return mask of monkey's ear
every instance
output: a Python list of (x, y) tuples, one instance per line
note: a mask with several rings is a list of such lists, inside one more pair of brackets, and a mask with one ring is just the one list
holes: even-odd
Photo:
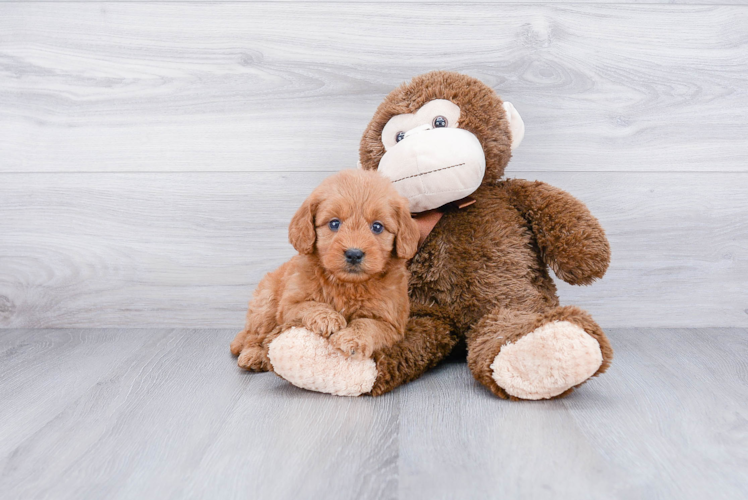
[(316, 233), (314, 221), (317, 205), (316, 197), (312, 193), (304, 202), (294, 215), (289, 225), (289, 241), (298, 252), (302, 254), (311, 254), (314, 249), (314, 244), (316, 240)]
[(514, 151), (521, 143), (525, 133), (525, 128), (523, 120), (514, 106), (509, 102), (504, 102), (503, 105), (506, 113), (507, 121), (509, 122), (512, 139), (511, 146), (511, 150)]
[(398, 228), (395, 241), (395, 247), (397, 258), (410, 259), (417, 253), (420, 233), (416, 222), (412, 219), (409, 208), (409, 204), (407, 200), (403, 199), (397, 209), (397, 220)]

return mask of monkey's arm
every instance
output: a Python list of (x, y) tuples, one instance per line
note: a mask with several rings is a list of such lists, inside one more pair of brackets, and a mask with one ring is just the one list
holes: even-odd
[(512, 203), (525, 219), (534, 234), (543, 260), (555, 273), (561, 279), (573, 285), (587, 285), (604, 275), (610, 262), (610, 246), (601, 225), (584, 204), (566, 192), (542, 182), (513, 179), (507, 181)]

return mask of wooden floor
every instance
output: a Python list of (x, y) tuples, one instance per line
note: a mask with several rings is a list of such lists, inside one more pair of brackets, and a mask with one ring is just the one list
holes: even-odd
[(692, 499), (748, 498), (748, 329), (620, 329), (609, 332), (617, 354), (611, 370), (566, 399), (547, 402), (508, 402), (497, 399), (473, 381), (463, 361), (448, 362), (417, 381), (381, 398), (341, 398), (298, 390), (272, 374), (250, 374), (239, 370), (227, 350), (233, 331), (223, 330), (0, 330), (0, 489), (3, 499), (226, 498), (274, 499), (445, 498), (573, 498)]

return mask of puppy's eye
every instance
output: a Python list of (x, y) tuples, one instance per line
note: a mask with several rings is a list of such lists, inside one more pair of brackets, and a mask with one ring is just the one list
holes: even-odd
[(379, 234), (383, 232), (384, 228), (383, 224), (380, 222), (376, 221), (371, 225), (371, 229), (374, 234)]
[(333, 231), (337, 231), (340, 227), (341, 222), (337, 219), (331, 219), (328, 223), (328, 227)]
[(396, 134), (396, 142), (399, 142), (404, 139), (405, 135), (405, 131), (401, 131)]
[(443, 116), (437, 116), (433, 121), (433, 127), (436, 128), (440, 128), (447, 127), (448, 123), (446, 118)]

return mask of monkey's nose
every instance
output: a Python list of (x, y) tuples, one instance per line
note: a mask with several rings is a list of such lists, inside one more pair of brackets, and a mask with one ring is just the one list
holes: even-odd
[(365, 253), (361, 249), (355, 248), (348, 248), (344, 253), (347, 263), (355, 265), (360, 264), (364, 257)]
[(420, 126), (419, 126), (409, 130), (405, 133), (404, 138), (407, 138), (422, 132), (427, 131), (432, 129), (432, 128), (430, 124), (425, 124)]

